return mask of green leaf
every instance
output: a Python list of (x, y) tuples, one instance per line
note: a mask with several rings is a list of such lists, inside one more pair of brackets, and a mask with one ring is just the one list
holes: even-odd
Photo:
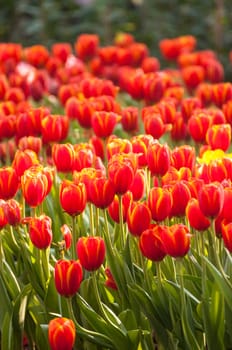
[(0, 276), (0, 303), (1, 307), (0, 318), (0, 329), (2, 329), (3, 322), (6, 314), (10, 314), (12, 309), (12, 305), (8, 294), (7, 291), (6, 287), (1, 275)]

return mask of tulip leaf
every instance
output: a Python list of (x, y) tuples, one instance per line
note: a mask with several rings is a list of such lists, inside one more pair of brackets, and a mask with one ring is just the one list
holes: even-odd
[(6, 287), (1, 275), (0, 276), (0, 303), (1, 307), (0, 318), (0, 329), (2, 329), (2, 325), (6, 314), (10, 314), (12, 306), (9, 296), (7, 292)]
[(232, 301), (231, 294), (232, 292), (231, 287), (228, 283), (229, 279), (227, 282), (225, 279), (215, 266), (205, 257), (202, 258), (206, 261), (206, 265), (212, 276), (213, 276), (215, 281), (223, 296), (224, 297), (227, 304), (231, 311), (232, 311)]

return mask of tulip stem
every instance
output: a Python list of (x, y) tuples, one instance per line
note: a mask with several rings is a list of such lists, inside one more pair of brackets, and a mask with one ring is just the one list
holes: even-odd
[(119, 216), (120, 232), (120, 241), (121, 249), (123, 249), (125, 242), (125, 236), (123, 220), (123, 204), (122, 199), (123, 199), (122, 195), (119, 195)]
[(76, 216), (72, 216), (72, 259), (76, 260), (77, 256), (76, 258), (76, 244), (77, 240), (76, 233)]
[(114, 323), (112, 321), (108, 316), (104, 308), (101, 300), (98, 286), (97, 281), (97, 277), (98, 271), (93, 271), (92, 275), (93, 285), (96, 297), (97, 303), (101, 313), (105, 320), (106, 321), (110, 324), (115, 328), (116, 327)]
[(94, 210), (93, 212), (94, 208), (92, 203), (89, 203), (89, 207), (90, 219), (90, 235), (93, 236), (94, 236)]

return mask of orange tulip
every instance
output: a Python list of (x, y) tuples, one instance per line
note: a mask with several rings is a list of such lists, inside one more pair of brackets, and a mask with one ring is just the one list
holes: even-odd
[(75, 342), (76, 333), (75, 329), (75, 325), (73, 321), (70, 319), (62, 317), (58, 318), (55, 318), (50, 321), (48, 327), (48, 334), (49, 342), (51, 349), (52, 350), (72, 350)]

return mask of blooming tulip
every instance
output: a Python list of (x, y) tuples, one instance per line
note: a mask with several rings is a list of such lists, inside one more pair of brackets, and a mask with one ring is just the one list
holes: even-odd
[(58, 318), (55, 318), (50, 321), (48, 327), (48, 337), (51, 350), (72, 350), (74, 345), (76, 333), (75, 328), (74, 322), (70, 319), (62, 317)]
[(79, 261), (71, 260), (58, 260), (55, 265), (54, 275), (56, 288), (59, 294), (66, 297), (70, 297), (72, 296), (79, 290), (83, 275), (82, 267)]
[(88, 271), (94, 271), (96, 270), (101, 266), (104, 261), (105, 257), (105, 243), (103, 239), (101, 237), (97, 236), (89, 236), (87, 237), (82, 237), (78, 239), (76, 246), (77, 255), (83, 268), (87, 270)]

